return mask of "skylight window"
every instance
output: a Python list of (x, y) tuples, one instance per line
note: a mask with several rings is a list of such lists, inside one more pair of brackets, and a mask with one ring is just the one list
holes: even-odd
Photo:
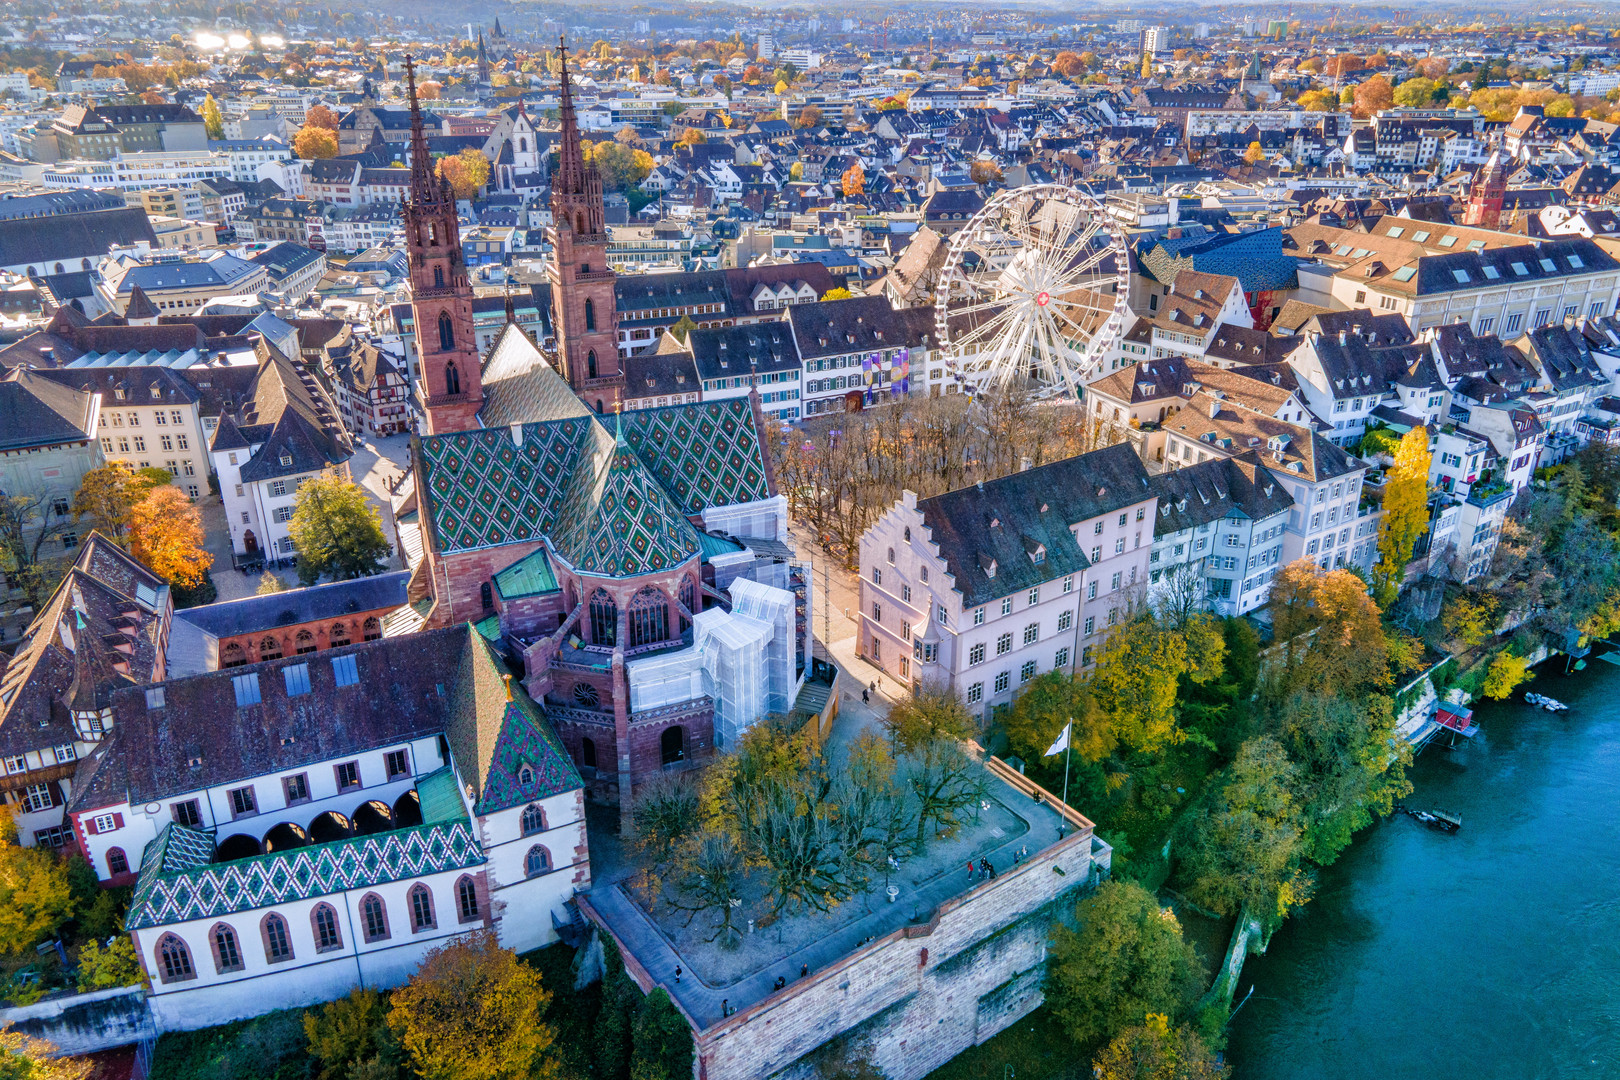
[(1370, 250), (1365, 248), (1358, 248), (1353, 253), (1353, 257), (1358, 259), (1363, 258), (1370, 254)]
[(232, 678), (234, 688), (238, 708), (259, 704), (261, 699), (257, 672)]
[(1443, 237), (1438, 241), (1438, 245), (1442, 247), (1449, 248), (1455, 246), (1458, 238), (1454, 235), (1448, 235)]
[(1391, 238), (1398, 238), (1402, 236), (1405, 228), (1397, 226), (1389, 229), (1387, 235)]
[(1485, 277), (1492, 280), (1500, 279), (1500, 274), (1496, 267), (1489, 265), (1482, 266), (1482, 271)]
[(1566, 257), (1572, 269), (1579, 269), (1584, 268), (1584, 263), (1579, 255), (1571, 254)]
[(1466, 283), (1470, 281), (1470, 277), (1468, 273), (1465, 269), (1456, 269), (1452, 272), (1457, 283)]
[(1468, 245), (1469, 250), (1478, 251), (1483, 249), (1486, 243), (1482, 240), (1471, 240)]
[(283, 669), (284, 680), (288, 697), (301, 696), (310, 692), (310, 687), (307, 662), (290, 666)]
[(1551, 259), (1547, 258), (1540, 258), (1539, 263), (1544, 271), (1551, 273), (1556, 272), (1557, 268)]
[(1395, 271), (1393, 276), (1396, 281), (1405, 282), (1412, 280), (1416, 273), (1416, 267), (1412, 266), (1405, 266)]
[(358, 684), (358, 677), (356, 660), (354, 654), (336, 656), (332, 662), (336, 685), (340, 687)]
[(1522, 262), (1515, 261), (1511, 263), (1511, 267), (1516, 275), (1521, 276), (1526, 276), (1528, 272), (1526, 265)]
[(1412, 238), (1414, 242), (1423, 243), (1427, 241), (1432, 233), (1426, 230), (1415, 233)]

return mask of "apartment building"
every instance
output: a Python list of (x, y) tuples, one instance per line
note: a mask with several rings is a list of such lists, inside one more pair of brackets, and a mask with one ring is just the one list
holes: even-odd
[(195, 501), (207, 492), (208, 461), (206, 439), (201, 421), (199, 394), (192, 384), (171, 368), (152, 366), (106, 368), (82, 367), (35, 370), (36, 377), (97, 397), (99, 404), (97, 431), (104, 460), (125, 462), (133, 469), (156, 468), (168, 471), (174, 478), (173, 483)]
[(1150, 484), (1158, 499), (1153, 547), (1149, 559), (1149, 603), (1179, 610), (1208, 609), (1222, 616), (1236, 616), (1253, 610), (1268, 601), (1270, 585), (1282, 563), (1283, 537), (1293, 502), (1283, 486), (1260, 465), (1258, 455), (1250, 453), (1233, 458), (1217, 458), (1153, 476)]

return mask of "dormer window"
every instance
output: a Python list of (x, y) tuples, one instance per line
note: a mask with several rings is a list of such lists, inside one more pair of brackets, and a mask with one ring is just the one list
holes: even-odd
[(283, 451), (279, 458), (280, 465), (284, 467), (289, 467), (293, 464), (293, 460), (292, 456), (289, 452)]

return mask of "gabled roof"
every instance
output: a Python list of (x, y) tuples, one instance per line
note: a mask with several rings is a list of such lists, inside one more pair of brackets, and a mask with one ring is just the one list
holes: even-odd
[(917, 502), (917, 508), (967, 608), (1086, 569), (1091, 564), (1070, 528), (1078, 523), (1152, 498), (1148, 475), (1139, 457), (1128, 446), (1120, 445), (1051, 463)]
[(1150, 485), (1158, 500), (1154, 531), (1156, 537), (1169, 535), (1231, 516), (1239, 516), (1259, 521), (1285, 512), (1293, 506), (1293, 500), (1283, 487), (1252, 461), (1221, 457), (1151, 476)]
[(50, 380), (35, 372), (18, 367), (0, 380), (0, 451), (18, 450), (89, 440), (96, 424), (94, 395)]

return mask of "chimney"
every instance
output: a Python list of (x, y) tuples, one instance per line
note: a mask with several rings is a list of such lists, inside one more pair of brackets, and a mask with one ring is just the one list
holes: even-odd
[(1208, 413), (1211, 419), (1217, 418), (1221, 408), (1221, 404), (1220, 399), (1212, 397), (1210, 400)]
[(1338, 335), (1339, 345), (1342, 347), (1347, 345), (1347, 335), (1345, 331), (1341, 330)]
[(1031, 458), (1027, 456), (1023, 456), (1020, 460), (1020, 472), (1030, 470), (1033, 466), (1033, 462)]

